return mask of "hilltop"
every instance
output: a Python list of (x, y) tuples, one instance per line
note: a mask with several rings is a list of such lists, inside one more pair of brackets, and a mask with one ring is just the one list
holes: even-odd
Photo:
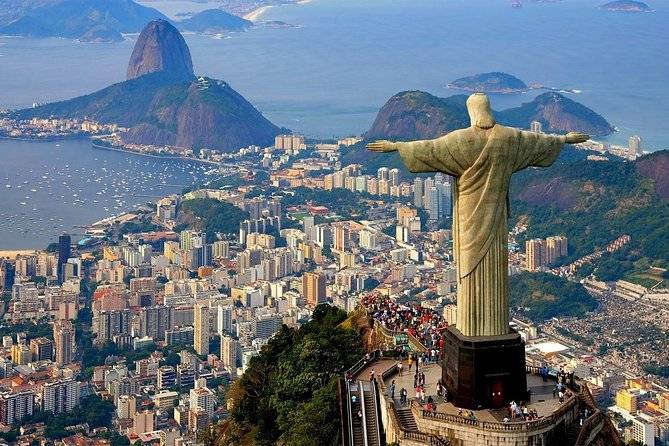
[(214, 34), (229, 31), (241, 31), (253, 26), (253, 22), (242, 18), (219, 9), (209, 9), (199, 12), (191, 17), (179, 21), (177, 25), (179, 29), (186, 31)]
[[(392, 96), (380, 110), (373, 124), (365, 135), (367, 140), (378, 139), (405, 140), (436, 138), (456, 129), (469, 126), (469, 119), (465, 103), (468, 96), (458, 95), (442, 98), (420, 91), (405, 91)], [(595, 136), (603, 136), (611, 133), (615, 130), (603, 117), (587, 107), (556, 92), (547, 92), (520, 106), (494, 113), (499, 124), (523, 128), (528, 128), (531, 121), (538, 121), (542, 123), (545, 131), (552, 133), (564, 133), (568, 131), (580, 131)]]
[(468, 126), (469, 120), (465, 104), (466, 96), (462, 95), (445, 98), (440, 98), (421, 91), (405, 91), (392, 96), (380, 110), (374, 122), (365, 135), (367, 140), (378, 139), (422, 139), (435, 138), (453, 130)]
[(116, 124), (129, 129), (121, 135), (124, 143), (159, 145), (232, 151), (252, 144), (263, 145), (271, 144), (275, 135), (284, 131), (270, 122), (242, 96), (223, 81), (193, 74), (190, 52), (180, 33), (168, 21), (158, 20), (148, 24), (139, 37), (128, 66), (126, 81), (118, 83), (88, 95), (15, 112), (13, 116), (19, 119), (58, 117), (63, 118), (89, 118), (99, 122)]
[(529, 226), (524, 238), (544, 237), (557, 234), (564, 234), (569, 238), (570, 252), (564, 263), (592, 252), (595, 248), (604, 246), (621, 235), (628, 234), (632, 237), (624, 258), (618, 260), (640, 262), (635, 266), (646, 265), (669, 266), (669, 225), (669, 180), (666, 174), (669, 163), (669, 151), (661, 151), (643, 157), (633, 162), (601, 162), (582, 160), (571, 162), (559, 162), (546, 169), (527, 169), (512, 176), (511, 199), (511, 220), (527, 219)]

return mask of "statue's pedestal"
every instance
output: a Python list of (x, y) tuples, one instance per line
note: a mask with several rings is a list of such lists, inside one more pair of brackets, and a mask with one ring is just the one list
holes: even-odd
[(444, 356), (442, 368), (442, 380), (449, 391), (449, 399), (455, 406), (467, 409), (496, 408), (504, 406), (514, 399), (518, 403), (528, 400), (525, 360), (525, 344), (519, 334), (514, 332), (507, 335), (479, 337), (467, 337), (455, 328), (449, 327), (444, 333)]

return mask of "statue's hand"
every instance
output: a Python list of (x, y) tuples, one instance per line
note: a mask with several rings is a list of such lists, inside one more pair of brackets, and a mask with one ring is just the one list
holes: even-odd
[(566, 136), (566, 143), (573, 144), (585, 142), (589, 140), (590, 138), (588, 134), (577, 132), (569, 132)]
[(376, 141), (370, 143), (366, 146), (368, 150), (376, 152), (392, 152), (397, 151), (396, 144), (392, 142), (384, 140)]

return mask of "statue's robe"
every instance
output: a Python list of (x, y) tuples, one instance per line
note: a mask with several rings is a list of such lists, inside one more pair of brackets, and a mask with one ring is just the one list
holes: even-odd
[(455, 177), (453, 226), (454, 250), (458, 273), (457, 329), (466, 336), (487, 336), (509, 334), (508, 273), (508, 194), (510, 178), (513, 173), (530, 166), (549, 166), (554, 162), (565, 142), (565, 136), (547, 135), (496, 125), (489, 129), (472, 127), (455, 131), (437, 139), (402, 143), (395, 143), (404, 163), (411, 172), (442, 172)]

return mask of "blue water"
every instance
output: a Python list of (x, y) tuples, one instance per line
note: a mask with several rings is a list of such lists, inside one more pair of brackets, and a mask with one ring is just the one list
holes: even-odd
[[(369, 128), (380, 106), (392, 95), (402, 90), (421, 89), (442, 97), (454, 94), (445, 84), (458, 77), (492, 70), (512, 73), (527, 82), (583, 91), (569, 96), (596, 110), (621, 130), (608, 140), (623, 144), (631, 134), (639, 134), (648, 150), (669, 148), (666, 119), (669, 115), (669, 68), (667, 26), (669, 22), (669, 3), (657, 0), (648, 0), (655, 13), (613, 13), (595, 7), (605, 0), (569, 0), (551, 3), (524, 2), (524, 8), (511, 8), (508, 0), (315, 0), (310, 4), (275, 7), (262, 17), (266, 20), (282, 20), (300, 27), (277, 29), (260, 27), (222, 39), (186, 34), (197, 73), (226, 80), (274, 122), (310, 136), (325, 137), (358, 134)], [(14, 108), (81, 95), (123, 80), (136, 35), (119, 44), (90, 44), (61, 39), (31, 39), (0, 37), (0, 107)], [(54, 143), (24, 143), (0, 141), (0, 205), (0, 248), (43, 246), (63, 229), (104, 217), (108, 211), (89, 200), (86, 206), (45, 202), (34, 211), (41, 216), (61, 218), (56, 227), (34, 225), (26, 214), (19, 219), (6, 217), (26, 211), (22, 195), (11, 195), (4, 188), (3, 179), (45, 168), (61, 175), (65, 158), (82, 166), (81, 183), (75, 188), (85, 190), (98, 171), (100, 157), (110, 157), (107, 162), (124, 172), (132, 167), (124, 163), (146, 163), (136, 168), (146, 176), (158, 167), (119, 153), (93, 151), (85, 144), (74, 142), (61, 143), (62, 158), (54, 156)], [(535, 93), (492, 97), (494, 108), (501, 109), (531, 100)], [(188, 0), (163, 1), (146, 3), (159, 7), (189, 7)], [(67, 185), (57, 195), (74, 194)], [(124, 206), (144, 201), (128, 199)], [(23, 224), (26, 235), (16, 235)], [(199, 0), (194, 9), (204, 8)]]
[[(524, 2), (524, 8), (512, 8), (507, 0), (316, 0), (309, 4), (271, 8), (263, 18), (297, 24), (299, 28), (277, 29), (260, 28), (224, 39), (187, 35), (197, 72), (227, 80), (276, 123), (316, 137), (360, 133), (369, 127), (378, 108), (395, 92), (418, 88), (443, 97), (455, 93), (444, 87), (447, 82), (461, 76), (494, 70), (510, 72), (529, 82), (584, 91), (574, 97), (603, 115), (621, 131), (610, 140), (624, 143), (631, 134), (641, 134), (648, 149), (669, 148), (665, 119), (669, 112), (669, 60), (666, 56), (669, 9), (667, 2), (649, 0), (654, 13), (614, 13), (596, 8), (603, 0), (568, 0), (552, 3)], [(133, 41), (116, 44), (85, 44), (59, 39), (36, 40), (0, 38), (0, 107), (15, 107), (82, 94), (123, 79)], [(493, 98), (495, 108), (504, 108), (531, 99), (531, 94)], [(162, 8), (169, 2), (146, 3)]]
[(83, 229), (74, 226), (90, 224), (107, 216), (129, 211), (146, 202), (167, 194), (180, 192), (184, 187), (207, 178), (204, 173), (212, 167), (201, 163), (148, 157), (92, 148), (91, 143), (85, 140), (50, 142), (12, 141), (0, 139), (0, 237), (0, 249), (43, 248), (55, 240), (62, 231), (82, 235)]

